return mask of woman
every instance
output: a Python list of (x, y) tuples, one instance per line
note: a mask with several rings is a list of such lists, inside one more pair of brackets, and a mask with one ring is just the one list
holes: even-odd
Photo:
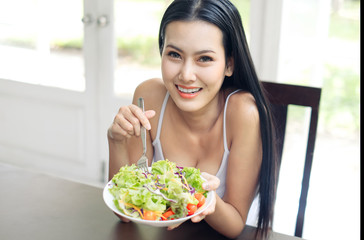
[[(108, 131), (109, 151), (110, 156), (109, 175), (110, 179), (123, 165), (136, 163), (141, 155), (140, 124), (149, 130), (147, 136), (147, 155), (150, 160), (168, 159), (180, 166), (191, 166), (199, 168), (209, 183), (203, 186), (207, 190), (216, 190), (216, 197), (211, 207), (190, 220), (197, 223), (203, 219), (217, 231), (226, 236), (233, 238), (240, 234), (246, 223), (250, 207), (254, 198), (259, 197), (259, 214), (256, 225), (265, 235), (271, 226), (276, 187), (277, 165), (275, 155), (273, 130), (269, 107), (265, 99), (252, 62), (240, 16), (237, 10), (229, 0), (174, 0), (167, 9), (161, 21), (159, 36), (159, 45), (161, 57), (162, 79), (151, 79), (140, 84), (135, 91), (132, 105), (121, 107)], [(145, 99), (145, 113), (135, 105), (139, 96)]]

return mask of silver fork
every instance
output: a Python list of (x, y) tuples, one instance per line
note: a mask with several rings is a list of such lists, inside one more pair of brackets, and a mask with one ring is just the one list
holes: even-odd
[[(146, 155), (146, 149), (147, 151), (146, 142), (146, 130), (141, 124), (141, 135), (143, 150), (143, 154), (139, 160), (137, 162), (137, 167), (143, 171), (146, 172), (148, 172), (148, 159)], [(138, 101), (138, 105), (142, 110), (144, 113), (144, 100), (143, 98), (139, 98)]]

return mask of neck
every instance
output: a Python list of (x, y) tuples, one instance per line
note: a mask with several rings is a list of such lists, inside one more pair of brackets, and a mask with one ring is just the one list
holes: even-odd
[(186, 112), (182, 111), (176, 107), (176, 113), (177, 111), (176, 117), (178, 116), (182, 121), (188, 130), (194, 133), (208, 133), (215, 126), (219, 119), (223, 110), (224, 106), (224, 102), (222, 94), (218, 94), (218, 96), (211, 101), (208, 105), (196, 112)]

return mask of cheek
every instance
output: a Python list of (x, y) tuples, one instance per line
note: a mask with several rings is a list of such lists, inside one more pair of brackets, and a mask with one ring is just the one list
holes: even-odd
[(168, 81), (173, 81), (173, 80), (178, 74), (178, 67), (174, 64), (169, 61), (162, 59), (161, 65), (161, 69), (163, 81), (167, 82)]
[(202, 69), (204, 70), (200, 72), (200, 74), (207, 84), (220, 84), (224, 80), (225, 74), (224, 69), (225, 71), (224, 66), (216, 66), (214, 67)]

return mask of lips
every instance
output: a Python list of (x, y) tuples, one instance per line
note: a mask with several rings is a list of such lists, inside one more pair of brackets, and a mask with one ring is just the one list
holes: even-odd
[(195, 97), (201, 92), (202, 88), (196, 87), (188, 87), (180, 85), (176, 85), (179, 95), (183, 98), (190, 99)]

